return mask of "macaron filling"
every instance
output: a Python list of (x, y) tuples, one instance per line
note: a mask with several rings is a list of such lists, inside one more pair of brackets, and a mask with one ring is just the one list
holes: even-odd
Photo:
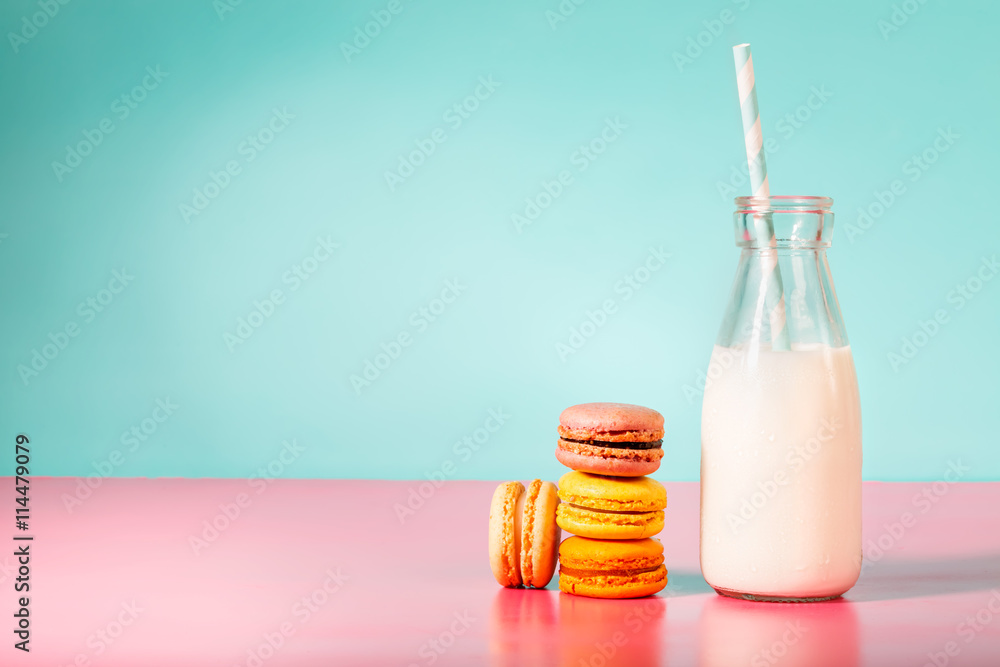
[(529, 486), (526, 492), (519, 498), (520, 508), (518, 514), (521, 518), (519, 530), (520, 538), (520, 574), (522, 582), (527, 584), (532, 582), (533, 571), (533, 565), (531, 557), (536, 505), (542, 486), (541, 480), (536, 479)]
[(585, 512), (590, 512), (604, 514), (633, 515), (642, 515), (649, 514), (657, 510), (634, 511), (630, 510), (620, 510), (600, 509), (568, 502), (562, 504)]
[(666, 498), (660, 499), (652, 498), (648, 499), (642, 498), (627, 499), (615, 498), (593, 498), (581, 495), (571, 494), (561, 487), (559, 494), (562, 504), (585, 510), (601, 512), (640, 513), (647, 513), (665, 509), (667, 505)]
[(581, 578), (588, 577), (611, 576), (632, 577), (660, 570), (664, 566), (661, 564), (652, 567), (633, 569), (604, 570), (594, 569), (578, 569), (564, 566), (560, 566), (560, 575), (566, 575)]
[(584, 445), (609, 448), (618, 449), (630, 449), (639, 450), (656, 449), (662, 447), (662, 439), (652, 441), (636, 442), (625, 442), (594, 440), (581, 440), (569, 438), (561, 438), (562, 441)]
[(608, 430), (585, 427), (571, 427), (560, 424), (557, 428), (558, 435), (565, 439), (586, 442), (594, 441), (624, 443), (643, 442), (650, 442), (662, 440), (665, 432), (662, 428), (653, 430)]
[(512, 550), (505, 554), (508, 559), (508, 565), (512, 581), (517, 585), (522, 585), (523, 581), (521, 569), (521, 563), (522, 521), (524, 506), (527, 494), (522, 491), (518, 495), (513, 512), (513, 531)]
[[(646, 511), (642, 512), (630, 511), (602, 510), (583, 507), (562, 502), (557, 510), (557, 520), (566, 523), (570, 522), (581, 526), (625, 526), (644, 527), (658, 524), (662, 527), (664, 514), (662, 510)], [(564, 529), (575, 532), (566, 525), (563, 525)]]

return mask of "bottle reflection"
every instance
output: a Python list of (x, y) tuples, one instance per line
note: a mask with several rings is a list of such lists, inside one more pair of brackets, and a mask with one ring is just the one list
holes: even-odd
[(664, 642), (664, 619), (666, 615), (666, 598), (656, 596), (629, 600), (605, 600), (564, 594), (559, 597), (560, 640), (562, 661), (558, 663), (564, 667), (603, 667), (609, 665), (620, 665), (628, 667), (652, 667), (665, 664)]
[(707, 601), (701, 613), (699, 625), (699, 667), (729, 667), (733, 665), (797, 667), (857, 667), (859, 660), (857, 619), (852, 603), (842, 599), (821, 603), (773, 603), (744, 601), (715, 596)]

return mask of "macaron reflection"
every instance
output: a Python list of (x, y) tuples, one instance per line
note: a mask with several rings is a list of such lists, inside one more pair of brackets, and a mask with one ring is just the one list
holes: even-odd
[(745, 601), (716, 596), (706, 601), (699, 620), (699, 667), (730, 667), (734, 665), (747, 665), (751, 667), (769, 667), (778, 663), (783, 667), (856, 667), (859, 663), (857, 618), (852, 603), (842, 599), (820, 603), (770, 603)]
[(631, 667), (653, 667), (665, 663), (665, 632), (664, 628), (667, 600), (661, 597), (648, 597), (636, 599), (606, 600), (564, 594), (559, 596), (559, 622), (561, 663), (565, 667), (597, 667), (615, 665)]
[(500, 589), (495, 596), (491, 610), (490, 627), (490, 642), (491, 664), (497, 667), (519, 667), (523, 665), (543, 665), (558, 664), (558, 619), (556, 613), (556, 605), (560, 596), (555, 591), (514, 589)]
[(562, 665), (566, 667), (596, 667), (618, 665), (633, 667), (654, 667), (664, 663), (666, 598), (650, 597), (626, 600), (604, 600), (557, 593), (545, 590), (503, 589), (496, 592), (492, 605), (490, 623), (490, 664), (496, 667), (521, 667), (529, 665)]

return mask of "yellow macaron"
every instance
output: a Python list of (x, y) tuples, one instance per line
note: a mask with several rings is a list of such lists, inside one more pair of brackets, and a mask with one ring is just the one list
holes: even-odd
[(570, 594), (601, 598), (633, 598), (655, 594), (666, 586), (668, 578), (664, 562), (662, 543), (654, 539), (626, 540), (598, 540), (572, 536), (563, 541), (559, 549), (560, 570), (559, 575), (560, 590)]
[(666, 490), (659, 482), (647, 477), (608, 477), (576, 471), (572, 471), (563, 476), (558, 483), (558, 494), (561, 501), (557, 509), (557, 522), (560, 528), (579, 536), (598, 539), (637, 539), (649, 537), (660, 532), (664, 525), (664, 510), (667, 504)]

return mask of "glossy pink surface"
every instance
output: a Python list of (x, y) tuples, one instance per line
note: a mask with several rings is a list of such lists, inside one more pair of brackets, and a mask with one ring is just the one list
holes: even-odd
[[(494, 482), (445, 482), (411, 514), (400, 519), (393, 505), (404, 505), (419, 482), (279, 480), (265, 487), (251, 487), (246, 480), (158, 480), (108, 479), (70, 513), (64, 503), (76, 491), (77, 479), (38, 478), (32, 481), (31, 654), (13, 650), (14, 569), (12, 527), (4, 532), (0, 567), (1, 665), (483, 665), (699, 665), (703, 667), (740, 666), (1000, 666), (1000, 484), (865, 484), (865, 541), (868, 558), (860, 582), (842, 601), (805, 605), (754, 603), (721, 598), (707, 587), (698, 570), (698, 485), (666, 482), (669, 497), (663, 541), (671, 585), (657, 597), (628, 601), (595, 600), (559, 594), (555, 581), (544, 591), (499, 589), (490, 574), (486, 551), (487, 515)], [(206, 521), (218, 523), (218, 532), (206, 531)]]

